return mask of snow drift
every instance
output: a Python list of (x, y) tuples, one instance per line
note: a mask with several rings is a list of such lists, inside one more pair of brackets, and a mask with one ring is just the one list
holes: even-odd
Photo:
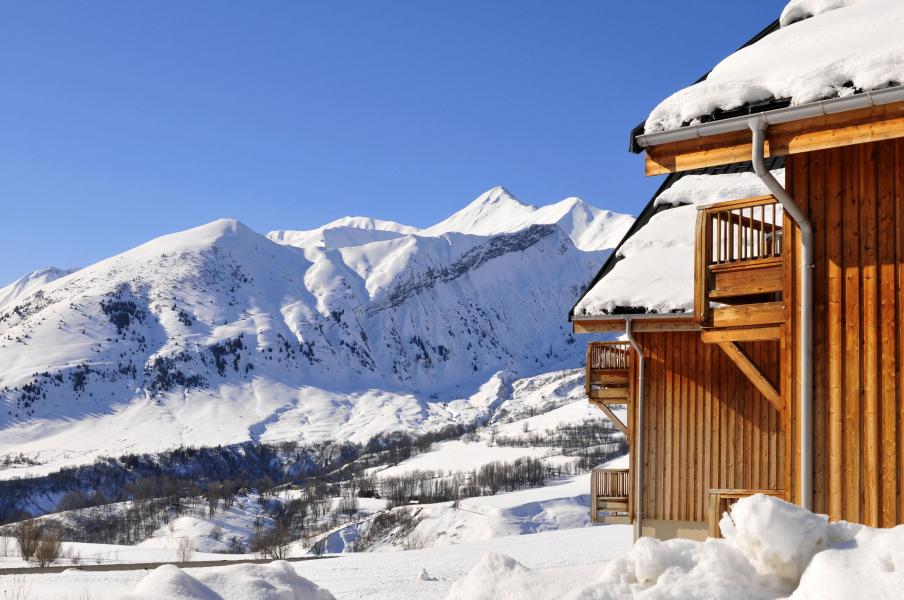
[(275, 561), (266, 565), (250, 564), (198, 570), (193, 576), (173, 565), (161, 565), (139, 582), (132, 593), (125, 596), (121, 600), (335, 600), (332, 594), (297, 574), (287, 561)]
[(904, 526), (882, 530), (844, 522), (830, 523), (825, 515), (818, 515), (773, 497), (758, 495), (739, 501), (719, 524), (725, 539), (708, 539), (703, 542), (679, 539), (664, 541), (648, 538), (639, 539), (630, 553), (607, 564), (596, 581), (586, 584), (560, 580), (551, 588), (541, 572), (533, 572), (507, 556), (489, 555), (479, 560), (472, 571), (452, 587), (448, 599), (493, 600), (524, 597), (524, 590), (537, 591), (531, 597), (539, 598), (579, 600), (624, 600), (636, 598), (731, 599), (740, 598), (770, 600), (788, 597), (795, 599), (897, 598), (904, 587)]

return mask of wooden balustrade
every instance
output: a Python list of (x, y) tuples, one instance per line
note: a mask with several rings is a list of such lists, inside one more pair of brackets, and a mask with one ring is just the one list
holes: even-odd
[(623, 403), (627, 401), (629, 386), (629, 372), (631, 348), (629, 342), (612, 341), (608, 342), (593, 342), (588, 345), (586, 357), (586, 366), (585, 387), (588, 397), (592, 400)]
[[(701, 207), (698, 213), (696, 244), (695, 279), (695, 318), (705, 327), (758, 327), (777, 324), (783, 318), (782, 296), (783, 210), (772, 196), (762, 196)], [(713, 302), (726, 306), (713, 310)]]
[[(613, 523), (630, 523), (630, 512), (631, 478), (629, 469), (594, 469), (591, 474), (591, 517), (594, 522)], [(599, 512), (606, 513), (601, 516)]]

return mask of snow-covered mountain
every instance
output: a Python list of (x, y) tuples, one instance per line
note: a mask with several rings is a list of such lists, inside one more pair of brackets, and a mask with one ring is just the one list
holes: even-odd
[(615, 247), (634, 220), (632, 216), (599, 209), (574, 196), (550, 205), (536, 207), (522, 202), (510, 194), (504, 187), (498, 186), (481, 195), (463, 209), (446, 219), (428, 228), (419, 229), (394, 222), (364, 217), (344, 217), (315, 230), (299, 231), (273, 231), (267, 237), (276, 242), (302, 247), (314, 245), (336, 248), (398, 238), (411, 233), (432, 238), (449, 232), (485, 236), (516, 232), (534, 225), (556, 225), (567, 234), (577, 248), (586, 251), (602, 250)]
[(0, 307), (7, 305), (19, 298), (30, 294), (49, 283), (74, 272), (79, 269), (61, 269), (53, 267), (49, 267), (35, 271), (23, 276), (7, 286), (0, 288)]
[(541, 208), (528, 207), (497, 187), (439, 225), (423, 230), (371, 219), (344, 219), (311, 232), (276, 231), (266, 238), (234, 220), (222, 220), (160, 238), (93, 265), (11, 295), (0, 310), (0, 453), (24, 452), (44, 461), (79, 462), (92, 455), (194, 444), (221, 444), (253, 439), (362, 439), (392, 429), (415, 429), (476, 418), (501, 401), (511, 377), (577, 364), (582, 354), (563, 316), (608, 252), (590, 233), (604, 240), (618, 240), (632, 220), (573, 200)]
[(443, 221), (422, 231), (423, 235), (439, 235), (450, 232), (458, 232), (479, 235), (493, 235), (518, 231), (533, 225), (555, 224), (567, 233), (576, 247), (586, 251), (602, 250), (616, 246), (633, 221), (631, 216), (599, 209), (575, 197), (567, 198), (557, 203), (541, 207), (525, 204), (515, 198), (504, 187), (496, 187), (484, 193), (462, 210)]

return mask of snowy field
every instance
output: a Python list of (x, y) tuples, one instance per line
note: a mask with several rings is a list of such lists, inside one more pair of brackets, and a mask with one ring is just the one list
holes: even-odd
[[(454, 582), (469, 572), (484, 553), (489, 552), (507, 554), (532, 569), (542, 569), (552, 578), (589, 580), (599, 575), (601, 564), (630, 550), (631, 532), (629, 526), (603, 526), (562, 531), (552, 531), (530, 535), (507, 536), (463, 544), (409, 551), (347, 554), (324, 560), (290, 564), (298, 574), (329, 590), (339, 600), (363, 599), (408, 600), (445, 597)], [(18, 578), (0, 578), (0, 598), (10, 597), (16, 589), (25, 590), (28, 598), (54, 600), (113, 600), (129, 593), (148, 572), (136, 571), (95, 573), (71, 570), (60, 574), (22, 576)], [(195, 574), (205, 569), (185, 569), (188, 574)], [(432, 580), (421, 580), (422, 569)], [(216, 568), (222, 572), (242, 567)]]
[(631, 526), (615, 525), (554, 530), (526, 535), (508, 535), (408, 551), (343, 554), (310, 562), (179, 569), (169, 564), (152, 572), (138, 571), (92, 573), (70, 569), (62, 573), (0, 578), (0, 598), (64, 600), (157, 600), (319, 600), (447, 598), (451, 600), (585, 600), (674, 599), (826, 600), (860, 598), (875, 600), (899, 598), (904, 587), (904, 526), (882, 530), (842, 522), (836, 523), (775, 498), (761, 495), (741, 500), (720, 523), (724, 539), (660, 541), (645, 537), (632, 546)]

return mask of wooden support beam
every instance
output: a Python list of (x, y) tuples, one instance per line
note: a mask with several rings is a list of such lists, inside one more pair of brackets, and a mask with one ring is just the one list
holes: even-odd
[(781, 398), (779, 393), (772, 384), (763, 374), (740, 347), (734, 342), (719, 342), (719, 346), (747, 377), (766, 399), (780, 412), (782, 408)]
[[(683, 331), (700, 331), (700, 325), (694, 321), (692, 315), (685, 317), (664, 317), (660, 319), (637, 319), (633, 321), (632, 330), (636, 332)], [(573, 332), (577, 334), (591, 333), (624, 332), (625, 322), (624, 318), (613, 319), (607, 318), (605, 319), (577, 319), (572, 322)]]
[(777, 326), (766, 326), (743, 328), (711, 330), (702, 332), (701, 336), (703, 343), (738, 342), (769, 341), (776, 341), (780, 339), (781, 327)]
[(593, 402), (594, 405), (598, 407), (617, 428), (627, 437), (628, 435), (628, 431), (626, 426), (611, 410), (606, 404), (597, 402)]

